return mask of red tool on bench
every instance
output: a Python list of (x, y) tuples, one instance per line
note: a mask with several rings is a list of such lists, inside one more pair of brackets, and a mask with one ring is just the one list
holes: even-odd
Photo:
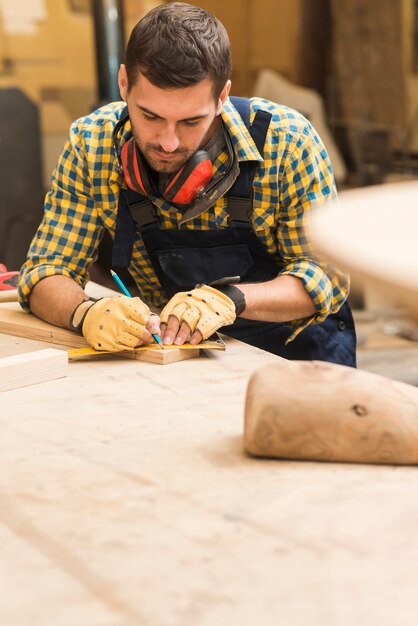
[(8, 271), (6, 266), (0, 263), (0, 291), (15, 290), (17, 289), (18, 281), (19, 271)]

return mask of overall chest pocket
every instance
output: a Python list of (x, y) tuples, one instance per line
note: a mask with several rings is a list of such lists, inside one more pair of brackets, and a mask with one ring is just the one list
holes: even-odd
[(247, 274), (254, 262), (252, 255), (246, 243), (236, 243), (210, 247), (196, 247), (159, 250), (156, 254), (161, 271), (168, 280), (179, 287), (192, 287), (199, 283), (209, 283), (228, 276), (243, 276)]

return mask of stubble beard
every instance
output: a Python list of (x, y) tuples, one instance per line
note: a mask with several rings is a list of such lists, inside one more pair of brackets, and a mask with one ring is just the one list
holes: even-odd
[(163, 153), (165, 152), (159, 144), (147, 143), (143, 144), (135, 134), (135, 140), (137, 145), (151, 168), (158, 173), (165, 174), (170, 174), (176, 172), (183, 167), (187, 160), (191, 157), (194, 152), (190, 152), (185, 148), (178, 148), (173, 152), (164, 154), (171, 155), (176, 155), (176, 158), (166, 161), (158, 156), (155, 151)]
[(194, 150), (189, 150), (186, 148), (177, 148), (174, 152), (165, 154), (175, 154), (178, 158), (168, 161), (161, 160), (155, 153), (154, 151), (165, 152), (159, 144), (147, 143), (143, 143), (135, 132), (134, 133), (135, 140), (138, 147), (152, 169), (158, 173), (165, 174), (171, 174), (180, 170), (191, 156), (205, 145), (219, 124), (220, 116), (215, 116), (214, 120), (206, 133), (200, 143), (196, 146)]

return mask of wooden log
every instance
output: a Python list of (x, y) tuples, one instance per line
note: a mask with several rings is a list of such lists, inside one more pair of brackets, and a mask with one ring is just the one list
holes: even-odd
[(391, 380), (378, 375), (340, 365), (316, 361), (283, 361), (266, 366), (254, 373), (248, 384), (245, 411), (244, 441), (246, 450), (256, 456), (306, 460), (364, 463), (418, 464), (418, 389), (407, 384)]
[(68, 356), (66, 352), (62, 350), (48, 348), (46, 349), (3, 358), (0, 359), (0, 392), (20, 387), (31, 385), (64, 377), (67, 375), (68, 363)]

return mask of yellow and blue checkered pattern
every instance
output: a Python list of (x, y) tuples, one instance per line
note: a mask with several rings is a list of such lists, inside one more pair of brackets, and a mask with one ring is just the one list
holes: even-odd
[[(294, 322), (296, 334), (308, 324), (324, 320), (328, 314), (337, 312), (347, 297), (349, 286), (348, 276), (313, 257), (304, 230), (304, 222), (313, 208), (336, 194), (330, 162), (322, 142), (308, 121), (294, 110), (254, 97), (251, 101), (251, 121), (259, 108), (269, 111), (272, 117), (262, 158), (241, 118), (231, 103), (227, 100), (222, 116), (239, 160), (258, 160), (260, 164), (255, 175), (252, 225), (256, 234), (277, 262), (280, 273), (299, 277), (315, 303), (317, 314), (311, 318)], [(107, 105), (73, 123), (68, 138), (52, 176), (51, 186), (46, 196), (44, 217), (31, 244), (26, 261), (21, 270), (18, 296), (22, 307), (28, 311), (28, 297), (35, 284), (47, 276), (61, 274), (72, 278), (83, 287), (87, 281), (89, 266), (96, 260), (98, 247), (104, 228), (114, 235), (120, 187), (127, 187), (117, 168), (111, 135), (126, 103), (119, 102)], [(193, 219), (182, 223), (183, 214), (158, 197), (155, 201), (160, 215), (162, 228), (219, 229), (229, 226), (226, 201), (222, 198), (212, 207)], [(151, 306), (160, 308), (167, 302), (140, 237), (135, 243), (130, 270), (144, 299)], [(221, 153), (213, 165), (215, 176), (225, 168), (229, 155)], [(131, 136), (129, 121), (124, 129), (121, 144)]]

